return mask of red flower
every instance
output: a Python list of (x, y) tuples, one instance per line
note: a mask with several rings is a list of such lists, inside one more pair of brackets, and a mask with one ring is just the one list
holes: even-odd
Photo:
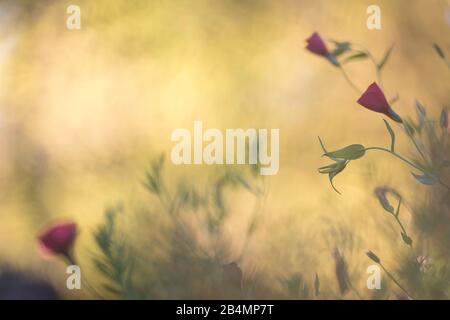
[(305, 41), (307, 41), (307, 45), (306, 49), (307, 49), (313, 53), (323, 56), (327, 57), (329, 54), (329, 52), (324, 42), (320, 36), (317, 32), (315, 32)]
[(70, 258), (71, 257), (70, 252), (73, 246), (77, 233), (77, 225), (74, 223), (60, 223), (52, 226), (44, 231), (38, 238), (38, 239), (43, 250), (48, 253), (56, 254), (60, 254)]
[(384, 114), (393, 120), (397, 122), (402, 123), (403, 122), (400, 116), (395, 113), (390, 106), (386, 99), (384, 94), (377, 84), (375, 82), (370, 85), (358, 100), (357, 102), (364, 107), (373, 111)]

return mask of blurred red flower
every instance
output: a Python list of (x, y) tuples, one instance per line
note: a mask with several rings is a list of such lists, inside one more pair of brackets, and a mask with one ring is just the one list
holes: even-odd
[(51, 226), (43, 232), (38, 237), (41, 247), (45, 252), (53, 254), (60, 254), (70, 258), (70, 252), (74, 244), (76, 238), (77, 232), (77, 224), (69, 222), (71, 223), (61, 223), (55, 224)]
[(327, 57), (329, 54), (329, 52), (324, 42), (320, 36), (317, 32), (315, 32), (305, 41), (307, 41), (307, 45), (306, 49), (307, 49), (313, 53), (323, 56)]
[(384, 114), (393, 120), (397, 122), (402, 123), (403, 122), (400, 116), (395, 113), (390, 106), (384, 94), (378, 85), (375, 82), (370, 85), (357, 101), (360, 105), (370, 110), (380, 113)]

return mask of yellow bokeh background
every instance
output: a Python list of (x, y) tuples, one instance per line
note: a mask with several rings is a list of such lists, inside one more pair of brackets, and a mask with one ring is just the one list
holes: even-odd
[[(448, 72), (433, 50), (434, 41), (449, 49), (449, 1), (415, 0), (377, 1), (381, 9), (382, 30), (368, 30), (366, 9), (374, 1), (259, 1), (255, 0), (143, 1), (107, 0), (87, 1), (23, 1), (1, 1), (0, 51), (0, 261), (43, 276), (57, 285), (67, 276), (59, 261), (41, 259), (35, 238), (40, 229), (55, 219), (68, 218), (76, 220), (81, 229), (77, 252), (86, 252), (93, 246), (91, 232), (101, 220), (106, 207), (121, 201), (131, 213), (135, 207), (155, 205), (141, 185), (150, 161), (162, 153), (169, 154), (173, 144), (170, 140), (171, 132), (178, 128), (193, 129), (193, 120), (201, 120), (206, 128), (280, 128), (280, 170), (276, 176), (265, 177), (270, 186), (261, 223), (242, 263), (243, 273), (261, 269), (275, 280), (297, 270), (312, 278), (317, 271), (323, 284), (336, 291), (331, 251), (337, 246), (344, 252), (358, 288), (365, 288), (366, 267), (371, 263), (364, 254), (366, 249), (382, 252), (387, 265), (396, 266), (396, 254), (404, 249), (392, 222), (379, 206), (372, 192), (377, 185), (392, 185), (412, 201), (421, 196), (426, 187), (414, 185), (407, 167), (387, 155), (373, 153), (354, 163), (334, 180), (342, 195), (331, 190), (327, 177), (319, 174), (316, 169), (326, 163), (316, 136), (322, 136), (328, 149), (334, 149), (353, 143), (384, 146), (390, 143), (381, 116), (356, 105), (357, 96), (337, 70), (325, 60), (305, 50), (305, 39), (316, 30), (326, 39), (346, 40), (362, 44), (380, 59), (388, 47), (394, 44), (394, 50), (383, 72), (386, 96), (400, 95), (394, 109), (403, 116), (414, 116), (414, 100), (419, 99), (435, 116), (449, 99)], [(235, 194), (227, 227), (232, 252), (229, 258), (231, 262), (242, 248), (242, 225), (252, 205), (245, 195)], [(168, 162), (165, 171), (169, 183), (185, 178), (200, 187), (224, 169), (217, 166), (176, 166)], [(349, 64), (349, 74), (362, 90), (376, 79), (370, 62)], [(68, 30), (65, 25), (68, 15), (65, 10), (71, 3), (81, 7), (82, 30)], [(407, 155), (411, 150), (400, 138), (398, 149)], [(134, 215), (130, 213), (127, 219), (132, 226)]]

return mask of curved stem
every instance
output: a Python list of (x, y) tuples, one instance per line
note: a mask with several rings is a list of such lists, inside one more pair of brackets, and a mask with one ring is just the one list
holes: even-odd
[(370, 148), (365, 148), (365, 151), (374, 150), (378, 150), (386, 152), (398, 158), (406, 163), (412, 167), (413, 167), (423, 173), (424, 173), (423, 169), (411, 161), (396, 153), (391, 151), (391, 150), (381, 147), (368, 147)]
[[(383, 88), (382, 78), (381, 76), (381, 72), (378, 67), (377, 62), (371, 52), (360, 44), (353, 43), (351, 44), (357, 46), (361, 49), (359, 50), (355, 50), (364, 53), (367, 55), (375, 67), (377, 80), (381, 88)], [(350, 78), (341, 64), (339, 64), (339, 67), (345, 79), (352, 88), (359, 94), (363, 93), (362, 92), (354, 83)]]
[(404, 234), (408, 235), (406, 230), (401, 222), (398, 217), (399, 216), (395, 216), (395, 218), (399, 225), (401, 229)]
[(354, 45), (358, 46), (361, 50), (363, 52), (367, 55), (374, 65), (376, 72), (376, 74), (377, 80), (381, 88), (383, 89), (383, 83), (380, 70), (379, 70), (377, 61), (376, 60), (369, 50), (367, 49), (363, 46), (359, 44), (355, 43), (351, 44)]
[[(423, 168), (422, 168), (415, 164), (411, 161), (396, 153), (391, 151), (391, 150), (381, 147), (370, 147), (363, 150), (367, 151), (372, 150), (377, 150), (386, 152), (398, 158), (406, 163), (412, 167), (418, 170), (423, 173), (425, 173)], [(450, 186), (449, 185), (445, 183), (439, 178), (438, 181), (439, 184), (444, 187), (450, 190)]]
[(339, 69), (340, 69), (344, 77), (344, 78), (347, 82), (352, 88), (353, 89), (359, 94), (363, 93), (359, 90), (359, 89), (353, 82), (348, 75), (345, 70), (342, 66), (343, 65), (339, 65)]

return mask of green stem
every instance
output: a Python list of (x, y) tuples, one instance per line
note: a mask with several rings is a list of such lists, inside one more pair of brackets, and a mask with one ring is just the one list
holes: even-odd
[(418, 145), (416, 139), (413, 137), (411, 137), (411, 139), (413, 143), (416, 148), (416, 149), (419, 153), (425, 162), (429, 162), (428, 161), (425, 155)]
[(413, 143), (416, 149), (419, 153), (425, 162), (427, 163), (428, 161), (425, 155), (417, 143), (417, 142), (414, 136), (409, 134), (408, 135), (408, 130), (406, 128), (404, 122), (402, 125), (404, 129), (408, 136), (410, 136), (411, 140)]
[(380, 69), (378, 68), (378, 64), (376, 60), (369, 50), (365, 48), (365, 47), (361, 45), (356, 43), (352, 43), (352, 45), (357, 46), (361, 49), (360, 51), (366, 54), (368, 54), (367, 55), (373, 64), (375, 68), (377, 80), (381, 88), (383, 89), (383, 83)]
[(368, 147), (370, 148), (365, 148), (365, 151), (374, 150), (378, 150), (383, 151), (389, 153), (394, 156), (398, 158), (406, 163), (412, 167), (418, 170), (423, 173), (424, 173), (424, 169), (415, 164), (411, 161), (396, 153), (391, 151), (391, 150), (381, 147)]
[(381, 262), (379, 264), (384, 271), (393, 282), (406, 294), (409, 298), (414, 299), (408, 292), (395, 278), (384, 266)]
[[(394, 216), (395, 219), (399, 225), (403, 233), (408, 237), (409, 237), (409, 236), (405, 228), (398, 217), (399, 216)], [(407, 245), (411, 246), (410, 247), (413, 253), (415, 254), (415, 251), (412, 243)]]
[(345, 70), (342, 66), (343, 65), (339, 65), (339, 69), (340, 69), (344, 77), (344, 78), (347, 82), (352, 88), (353, 89), (359, 94), (363, 93), (359, 90), (359, 89), (353, 82), (348, 75)]
[(408, 235), (406, 231), (406, 230), (401, 222), (397, 216), (394, 216), (395, 219), (398, 223), (402, 231), (405, 235)]
[[(370, 147), (364, 149), (365, 151), (374, 150), (378, 150), (383, 151), (389, 153), (394, 156), (400, 159), (412, 167), (418, 170), (423, 173), (425, 173), (424, 169), (415, 164), (411, 161), (396, 153), (391, 151), (391, 150), (381, 147)], [(439, 178), (438, 180), (439, 184), (449, 190), (450, 190), (450, 186), (449, 185), (445, 183)]]

